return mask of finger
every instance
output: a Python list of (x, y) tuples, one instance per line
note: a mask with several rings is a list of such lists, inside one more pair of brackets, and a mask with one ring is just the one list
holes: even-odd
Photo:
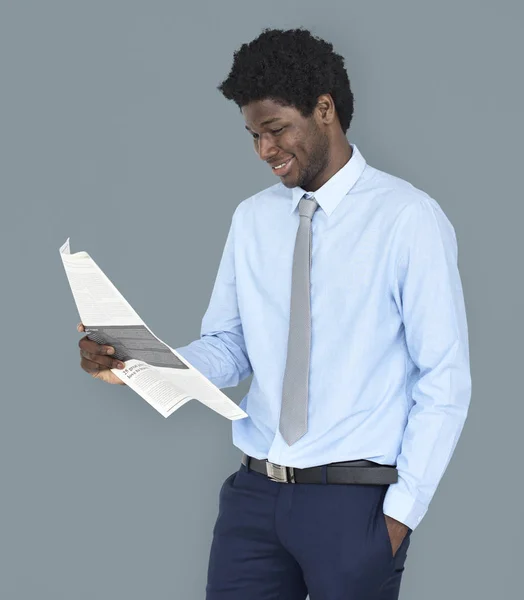
[(94, 355), (84, 350), (80, 350), (80, 354), (82, 358), (86, 359), (89, 363), (99, 365), (97, 370), (106, 369), (123, 369), (126, 365), (120, 361), (104, 356), (98, 355)]
[(77, 331), (82, 332), (86, 331), (85, 330), (85, 329), (82, 323), (79, 323), (77, 326)]
[(105, 366), (100, 364), (94, 361), (89, 360), (88, 358), (82, 357), (80, 364), (81, 368), (88, 373), (92, 375), (98, 373), (110, 370)]
[(82, 355), (80, 365), (83, 370), (92, 375), (107, 369), (98, 363), (90, 360)]
[(80, 349), (88, 352), (93, 355), (109, 355), (114, 354), (114, 349), (112, 346), (100, 344), (92, 340), (89, 340), (87, 336), (85, 336), (79, 340), (78, 345)]

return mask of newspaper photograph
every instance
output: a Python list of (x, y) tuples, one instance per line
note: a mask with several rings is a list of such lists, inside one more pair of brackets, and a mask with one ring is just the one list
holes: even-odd
[(249, 416), (218, 388), (172, 348), (156, 337), (86, 251), (82, 251), (71, 254), (69, 237), (59, 251), (79, 315), (89, 339), (101, 344), (114, 346), (115, 352), (112, 356), (125, 364), (125, 369), (110, 369), (114, 374), (166, 418), (190, 400), (195, 399), (229, 420), (242, 419)]

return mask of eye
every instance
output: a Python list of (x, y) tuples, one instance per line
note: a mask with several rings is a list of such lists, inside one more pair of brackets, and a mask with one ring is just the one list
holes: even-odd
[[(281, 128), (269, 131), (273, 134), (279, 134), (284, 128), (285, 127), (281, 127)], [(253, 133), (252, 136), (254, 140), (257, 140), (259, 136), (259, 134)]]

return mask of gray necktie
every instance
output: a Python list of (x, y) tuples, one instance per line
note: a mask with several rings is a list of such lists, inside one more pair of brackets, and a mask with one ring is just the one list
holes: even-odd
[(318, 203), (313, 197), (309, 198), (304, 197), (300, 200), (299, 207), (300, 220), (295, 245), (293, 260), (290, 320), (286, 367), (283, 384), (282, 401), (279, 429), (288, 445), (292, 445), (306, 433), (307, 429), (308, 405), (308, 387), (311, 329), (310, 304), (311, 233), (311, 225), (313, 215), (318, 207)]

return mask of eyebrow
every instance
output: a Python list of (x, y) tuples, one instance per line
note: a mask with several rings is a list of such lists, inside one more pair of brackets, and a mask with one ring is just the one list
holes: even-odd
[[(275, 121), (280, 120), (280, 117), (275, 117), (266, 120), (259, 124), (262, 125), (260, 126), (265, 125), (271, 123)], [(245, 124), (245, 129), (248, 129), (246, 130), (251, 131), (249, 127), (246, 125)]]

